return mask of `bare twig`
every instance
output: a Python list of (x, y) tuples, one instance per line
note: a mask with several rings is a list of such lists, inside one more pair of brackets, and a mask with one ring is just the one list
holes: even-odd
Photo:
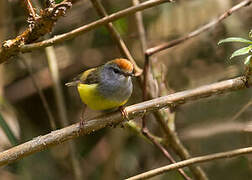
[[(135, 72), (136, 75), (140, 75), (142, 73), (142, 69), (138, 67), (135, 61), (126, 45), (118, 32), (114, 27), (112, 23), (108, 23), (106, 26), (110, 33), (113, 39), (114, 39), (118, 46), (122, 54), (133, 63)], [(99, 1), (100, 0), (91, 0), (92, 3), (98, 13), (101, 17), (107, 17), (108, 15), (106, 11), (102, 5)]]
[[(187, 159), (191, 158), (191, 156), (189, 152), (183, 144), (175, 131), (174, 131), (169, 127), (168, 127), (163, 115), (160, 111), (155, 111), (154, 114), (162, 129), (168, 137), (168, 139), (170, 143), (170, 145), (178, 156), (182, 159)], [(206, 180), (208, 179), (204, 171), (198, 166), (189, 166), (190, 170), (193, 172), (194, 176), (201, 180)]]
[[(157, 141), (150, 135), (149, 131), (145, 126), (143, 129), (142, 127), (142, 132), (145, 136), (146, 137), (159, 149), (168, 160), (172, 163), (176, 163), (176, 161), (174, 159), (166, 149)], [(190, 180), (192, 179), (185, 173), (183, 169), (178, 169), (179, 173), (185, 178), (183, 179)]]
[[(147, 87), (149, 79), (150, 67), (149, 56), (147, 55), (145, 55), (145, 61), (144, 68), (143, 77), (144, 75), (143, 82), (143, 101), (149, 100), (148, 99), (148, 90), (147, 88), (149, 87)], [(144, 116), (142, 120), (142, 128), (145, 128), (146, 126), (146, 117)]]
[[(79, 123), (77, 123), (59, 130), (54, 131), (46, 135), (37, 137), (32, 140), (22, 144), (0, 153), (0, 166), (8, 164), (22, 158), (34, 153), (41, 151), (51, 146), (62, 143), (70, 139), (76, 138), (82, 134), (88, 134), (110, 125), (114, 125), (119, 123), (123, 121), (123, 119), (132, 119), (143, 116), (145, 113), (171, 106), (175, 104), (182, 104), (188, 101), (208, 97), (212, 95), (220, 94), (226, 92), (233, 91), (246, 88), (245, 82), (245, 76), (235, 78), (224, 81), (203, 86), (195, 89), (183, 91), (154, 99), (133, 105), (125, 107), (124, 111), (127, 116), (126, 118), (122, 117), (121, 112), (110, 113), (100, 117), (95, 118), (90, 121), (86, 122), (82, 128), (79, 127)], [(252, 82), (248, 82), (249, 85), (252, 85)]]
[(243, 148), (230, 151), (223, 152), (197, 157), (182, 161), (169, 165), (146, 172), (133, 177), (127, 178), (127, 180), (138, 180), (147, 179), (172, 170), (176, 169), (181, 168), (195, 164), (211, 161), (218, 159), (229, 158), (243, 155), (252, 153), (252, 147), (246, 147), (248, 148)]
[(44, 94), (42, 90), (41, 89), (41, 88), (37, 82), (38, 82), (34, 76), (31, 68), (28, 63), (27, 63), (25, 58), (21, 57), (21, 59), (23, 63), (30, 75), (30, 77), (34, 86), (37, 91), (42, 102), (42, 104), (46, 112), (49, 119), (49, 122), (52, 130), (55, 130), (56, 128), (55, 120), (52, 114), (51, 110)]
[(31, 1), (29, 0), (24, 0), (24, 2), (26, 6), (28, 13), (30, 17), (31, 19), (32, 17), (32, 21), (35, 21), (36, 19), (36, 14), (32, 5)]
[[(147, 47), (146, 35), (143, 22), (142, 14), (141, 12), (137, 12), (135, 15), (137, 27), (138, 33), (140, 39), (142, 51), (144, 53), (146, 51)], [(140, 4), (139, 0), (132, 0), (133, 5), (135, 6), (139, 4)]]
[(232, 117), (230, 121), (234, 121), (235, 120), (245, 111), (252, 105), (252, 99), (250, 99), (249, 102), (246, 103), (236, 114)]
[(150, 56), (163, 50), (173, 47), (190, 39), (197, 36), (213, 27), (222, 21), (233, 13), (237, 11), (243, 7), (245, 7), (251, 4), (252, 0), (245, 0), (240, 3), (234, 6), (228, 10), (223, 14), (214, 20), (207, 24), (192, 32), (183, 37), (176, 39), (167, 43), (164, 43), (160, 45), (150, 48), (147, 51), (146, 49), (146, 53)]
[[(134, 13), (138, 11), (141, 11), (148, 8), (164, 3), (169, 2), (174, 2), (171, 0), (149, 0), (149, 1), (141, 3), (140, 5), (131, 7), (113, 14), (107, 16), (92, 23), (88, 24), (64, 34), (58, 35), (50, 39), (36, 43), (24, 45), (20, 46), (20, 51), (23, 52), (27, 52), (32, 50), (49, 46), (74, 38), (82, 34), (100, 26), (104, 25), (108, 23), (116, 20), (120, 18)], [(0, 57), (0, 63), (2, 62)], [(1, 56), (1, 51), (0, 54)]]
[[(125, 127), (133, 132), (137, 135), (141, 137), (145, 140), (149, 142), (149, 143), (153, 143), (151, 141), (142, 134), (142, 129), (136, 122), (132, 121), (128, 121), (125, 123), (123, 123), (123, 127)], [(153, 134), (149, 132), (149, 135), (153, 137), (151, 138), (154, 138), (156, 142), (160, 143), (161, 144), (164, 146), (168, 146), (169, 144), (169, 142), (163, 138), (160, 137)]]

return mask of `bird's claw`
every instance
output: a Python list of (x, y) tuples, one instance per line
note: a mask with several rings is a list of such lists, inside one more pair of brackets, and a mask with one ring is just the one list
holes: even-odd
[(120, 108), (119, 106), (119, 109), (123, 117), (123, 119), (126, 119), (128, 121), (129, 120), (128, 113), (122, 105)]
[(250, 77), (246, 75), (245, 75), (243, 79), (242, 77), (242, 81), (243, 81), (246, 88), (249, 88), (250, 84), (249, 86), (249, 79)]

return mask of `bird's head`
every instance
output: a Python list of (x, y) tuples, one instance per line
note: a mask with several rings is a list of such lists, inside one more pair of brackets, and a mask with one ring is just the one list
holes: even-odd
[(113, 73), (118, 75), (122, 75), (126, 77), (130, 76), (134, 76), (134, 72), (133, 71), (134, 69), (132, 63), (126, 59), (121, 58), (117, 58), (119, 59), (112, 60), (106, 63), (105, 66)]

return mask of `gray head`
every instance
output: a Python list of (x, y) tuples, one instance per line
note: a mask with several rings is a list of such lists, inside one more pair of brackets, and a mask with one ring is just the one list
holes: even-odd
[(127, 60), (123, 59), (115, 59), (117, 60), (110, 61), (104, 65), (100, 72), (100, 82), (98, 88), (98, 89), (103, 96), (112, 100), (119, 101), (123, 101), (129, 98), (131, 95), (133, 87), (132, 86), (131, 76), (133, 76), (133, 67), (131, 63)]

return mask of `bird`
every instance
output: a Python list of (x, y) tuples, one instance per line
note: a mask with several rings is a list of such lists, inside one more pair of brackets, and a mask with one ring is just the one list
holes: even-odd
[(78, 92), (81, 99), (83, 103), (87, 105), (90, 109), (100, 111), (108, 111), (115, 110), (121, 107), (126, 104), (130, 97), (132, 93), (133, 89), (132, 78), (130, 78), (134, 76), (134, 71), (133, 64), (129, 60), (121, 58), (116, 58), (104, 64), (94, 68), (89, 69), (85, 71), (78, 76), (71, 82), (64, 84), (69, 87), (73, 86), (77, 87)]

